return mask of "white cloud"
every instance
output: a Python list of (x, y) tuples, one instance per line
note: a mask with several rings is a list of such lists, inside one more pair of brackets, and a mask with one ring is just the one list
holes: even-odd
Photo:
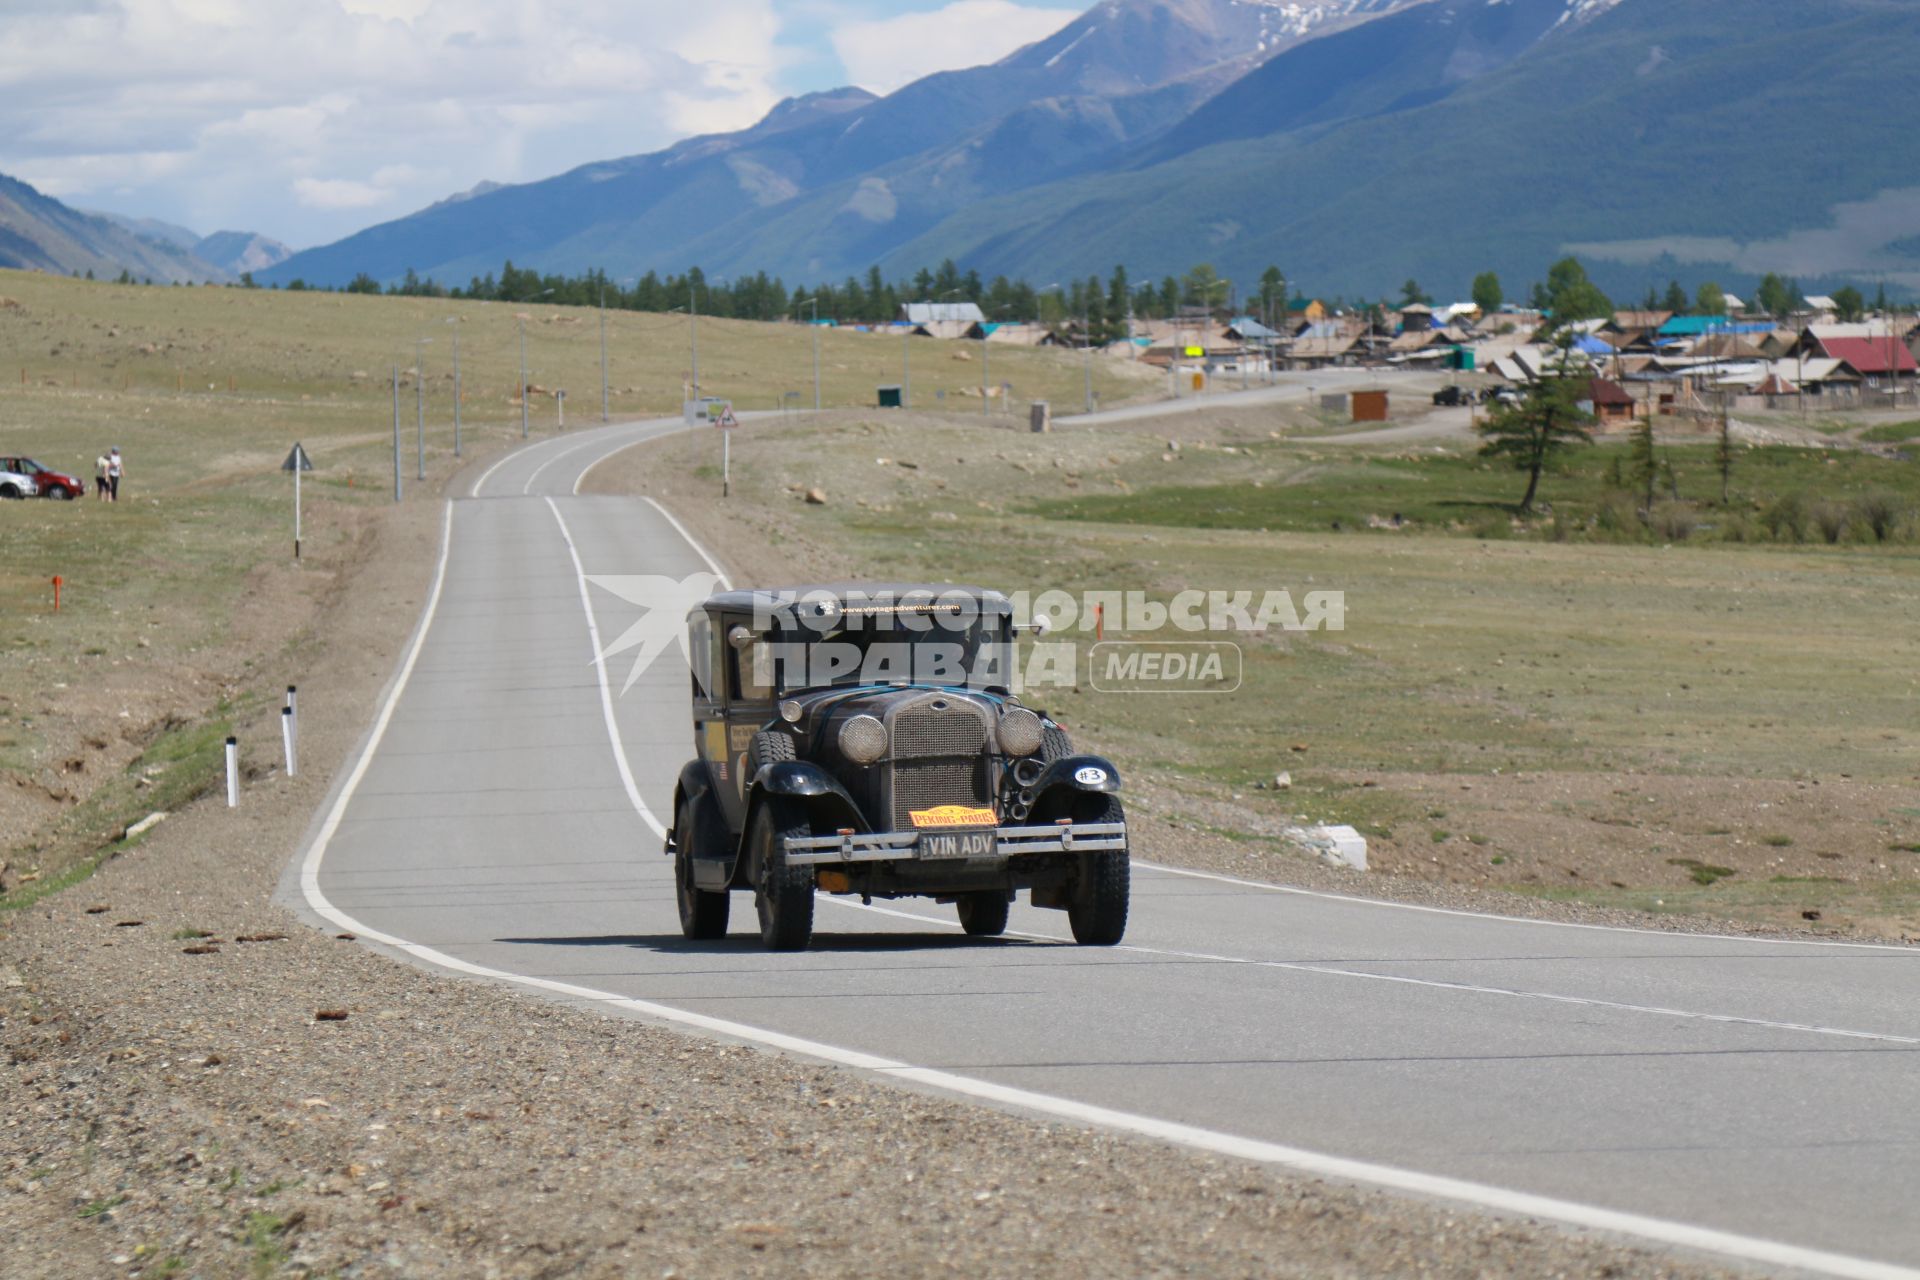
[(0, 95), (8, 127), (0, 133), (0, 167), (68, 200), (167, 218), (206, 231), (225, 226), (256, 229), (299, 244), (326, 241), (420, 207), (482, 179), (524, 182), (595, 160), (655, 149), (689, 132), (740, 127), (764, 113), (781, 95), (775, 82), (790, 53), (780, 47), (775, 0), (484, 0), (91, 0), (77, 4), (0, 4)]
[(346, 179), (324, 179), (300, 178), (293, 183), (293, 192), (303, 204), (315, 209), (330, 210), (364, 209), (378, 205), (392, 196), (391, 190), (382, 186)]
[(1080, 15), (1077, 10), (1030, 8), (1005, 0), (956, 0), (940, 9), (873, 20), (843, 23), (831, 36), (833, 46), (853, 82), (878, 93), (887, 93), (932, 73), (993, 62), (1023, 46), (1046, 37)]

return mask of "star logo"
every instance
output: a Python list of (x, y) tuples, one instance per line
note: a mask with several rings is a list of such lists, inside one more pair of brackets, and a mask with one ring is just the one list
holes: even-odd
[(603, 665), (611, 658), (630, 649), (638, 649), (620, 692), (623, 696), (670, 645), (677, 642), (683, 657), (692, 665), (684, 622), (689, 610), (709, 597), (724, 580), (712, 573), (697, 573), (681, 580), (663, 575), (586, 575), (587, 581), (644, 610), (641, 616), (597, 655), (596, 662)]

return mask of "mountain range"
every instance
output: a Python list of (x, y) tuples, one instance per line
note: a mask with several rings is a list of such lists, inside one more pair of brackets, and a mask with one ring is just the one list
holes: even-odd
[(876, 264), (895, 279), (950, 258), (966, 268), (1042, 281), (1084, 277), (1123, 262), (1136, 277), (1178, 273), (1203, 260), (1243, 282), (1273, 262), (1306, 289), (1345, 294), (1393, 292), (1408, 277), (1460, 292), (1473, 272), (1496, 269), (1517, 291), (1562, 253), (1578, 252), (1604, 287), (1636, 297), (1648, 284), (1714, 278), (1735, 287), (1769, 270), (1818, 281), (1879, 278), (1920, 287), (1920, 145), (1900, 112), (1908, 50), (1920, 46), (1920, 5), (1913, 0), (1121, 0), (1103, 0), (1056, 33), (989, 65), (931, 75), (883, 98), (852, 87), (787, 100), (746, 131), (689, 138), (662, 151), (596, 162), (539, 182), (482, 185), (415, 213), (253, 271), (263, 281), (342, 285), (362, 272), (387, 282), (413, 271), (451, 285), (514, 263), (567, 274), (600, 267), (617, 278), (700, 265), (710, 277), (765, 270), (797, 283), (843, 278)]
[(250, 232), (224, 231), (207, 236), (159, 220), (77, 210), (16, 179), (0, 174), (0, 267), (114, 278), (124, 272), (135, 278), (162, 283), (228, 282), (245, 272), (261, 271), (286, 259), (293, 251), (278, 242)]

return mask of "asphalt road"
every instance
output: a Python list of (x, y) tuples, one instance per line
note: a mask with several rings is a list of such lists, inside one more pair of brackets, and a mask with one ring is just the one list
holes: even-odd
[(1235, 389), (1238, 381), (1230, 376), (1220, 379), (1221, 390), (1088, 413), (1056, 412), (1055, 422), (1062, 426), (1097, 425), (1162, 417), (1180, 413), (1254, 407), (1267, 404), (1304, 402), (1318, 396), (1381, 387), (1401, 397), (1414, 396), (1423, 404), (1445, 380), (1429, 371), (1380, 371), (1364, 368), (1338, 367), (1309, 371), (1287, 371), (1276, 373), (1271, 383), (1253, 376), (1245, 389)]
[(1132, 1130), (1255, 1159), (1718, 1251), (1774, 1268), (1860, 1276), (1920, 1276), (1920, 952), (1885, 947), (1756, 941), (1526, 922), (1300, 892), (1139, 865), (1128, 945), (1106, 951), (1068, 945), (1064, 916), (1018, 905), (1005, 940), (963, 939), (948, 908), (918, 901), (867, 908), (822, 896), (812, 950), (772, 956), (759, 949), (750, 899), (736, 894), (733, 935), (718, 945), (682, 941), (659, 835), (678, 768), (691, 753), (685, 670), (675, 648), (623, 694), (631, 653), (596, 666), (595, 654), (647, 611), (581, 574), (690, 576), (711, 566), (663, 511), (643, 500), (575, 496), (580, 475), (607, 453), (678, 424), (634, 424), (579, 432), (512, 454), (448, 507), (448, 550), (429, 610), (357, 766), (343, 775), (289, 881), (307, 910), (411, 958), (640, 1016), (678, 1021), (1001, 1105)]

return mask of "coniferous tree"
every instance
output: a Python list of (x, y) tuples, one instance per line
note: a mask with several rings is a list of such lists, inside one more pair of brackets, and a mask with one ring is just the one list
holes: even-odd
[(1522, 514), (1531, 514), (1543, 471), (1557, 456), (1578, 445), (1593, 443), (1587, 427), (1595, 419), (1579, 405), (1587, 395), (1588, 376), (1584, 368), (1575, 366), (1571, 358), (1572, 330), (1564, 327), (1555, 336), (1556, 355), (1518, 402), (1500, 407), (1476, 428), (1484, 440), (1480, 455), (1505, 459), (1529, 476), (1526, 490), (1517, 509)]

